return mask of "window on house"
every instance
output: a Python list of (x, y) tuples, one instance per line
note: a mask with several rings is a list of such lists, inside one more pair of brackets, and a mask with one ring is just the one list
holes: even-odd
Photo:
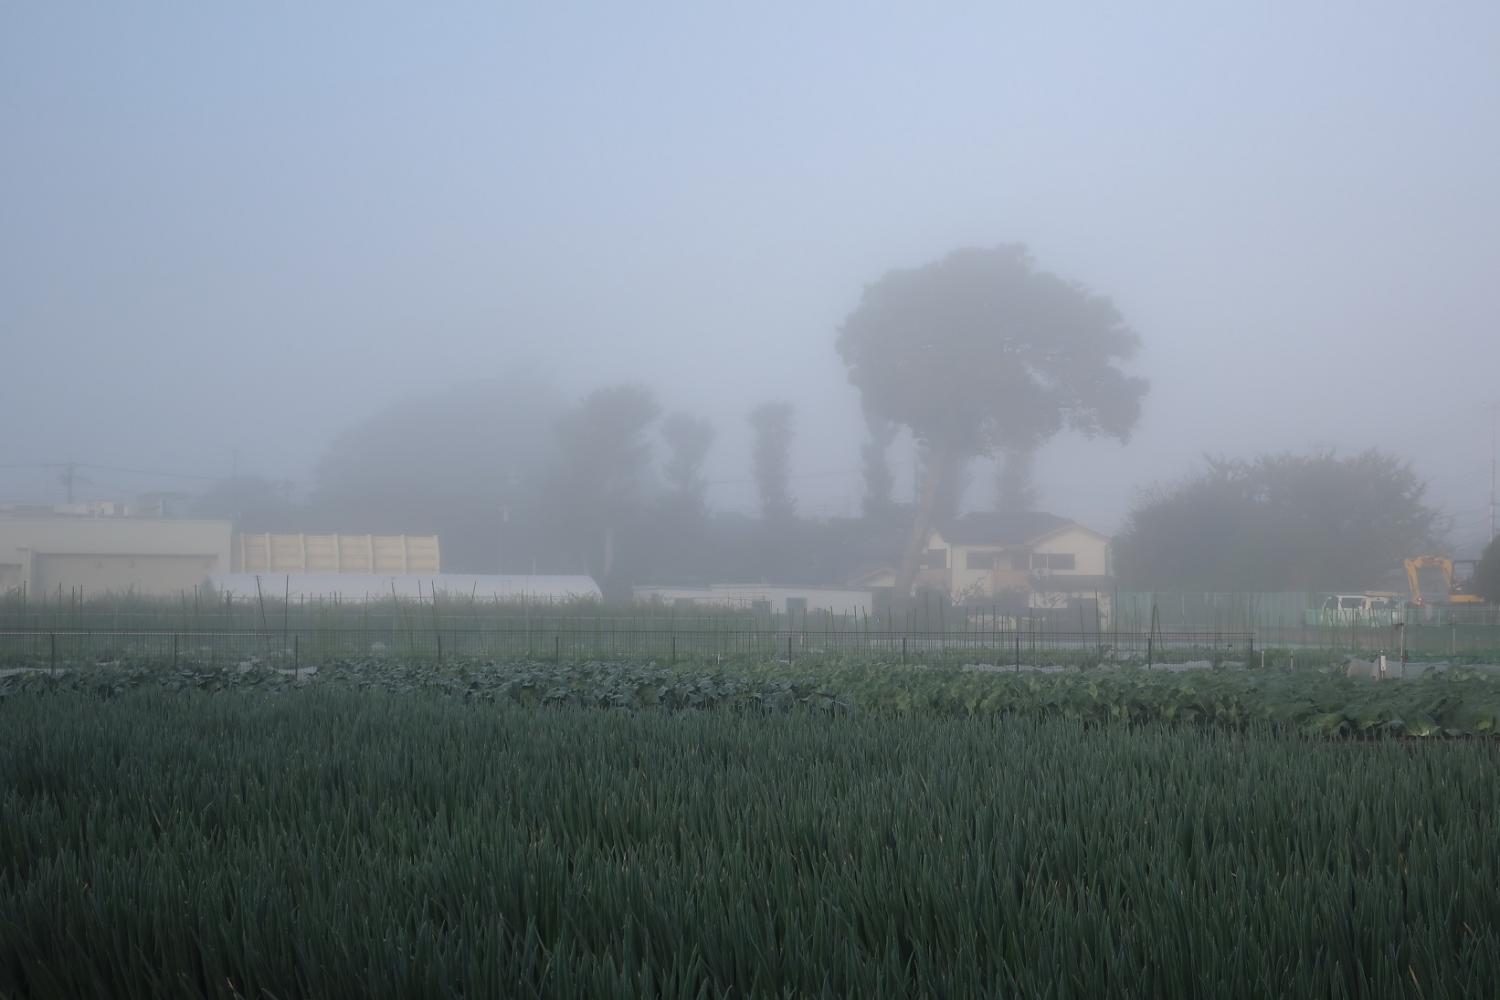
[(948, 565), (947, 560), (947, 550), (942, 548), (930, 548), (924, 554), (922, 560), (922, 568), (931, 569), (946, 569)]
[(966, 557), (966, 569), (971, 570), (991, 570), (995, 568), (996, 560), (996, 554), (991, 552), (967, 552)]
[(1072, 553), (1017, 553), (1012, 555), (1011, 568), (1020, 571), (1034, 570), (1055, 571), (1076, 571), (1076, 555)]

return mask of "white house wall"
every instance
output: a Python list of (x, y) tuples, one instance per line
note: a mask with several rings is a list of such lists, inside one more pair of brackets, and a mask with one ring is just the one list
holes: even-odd
[[(1055, 555), (1072, 554), (1076, 563), (1071, 571), (1054, 570), (1047, 573), (1047, 578), (1054, 581), (1048, 589), (1061, 593), (1068, 593), (1067, 577), (1096, 577), (1109, 575), (1109, 539), (1079, 526), (1067, 526), (1033, 544), (1012, 546), (948, 543), (936, 529), (929, 537), (928, 550), (942, 550), (948, 567), (945, 571), (923, 570), (918, 582), (945, 579), (952, 598), (959, 603), (972, 596), (993, 597), (996, 593), (1010, 590), (1031, 591), (1035, 585), (1030, 571), (1014, 570), (1011, 565), (1012, 555), (1021, 552)], [(980, 554), (995, 556), (995, 569), (969, 568), (969, 556)], [(1032, 602), (1035, 607), (1049, 606)]]
[(1047, 537), (1032, 548), (1033, 552), (1047, 554), (1073, 554), (1075, 558), (1075, 568), (1071, 573), (1053, 572), (1055, 576), (1077, 575), (1096, 576), (1108, 575), (1108, 540), (1094, 533), (1075, 526), (1062, 529), (1057, 533)]

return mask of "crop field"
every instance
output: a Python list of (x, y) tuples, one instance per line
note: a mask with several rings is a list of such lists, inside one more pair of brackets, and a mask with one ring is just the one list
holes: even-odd
[(905, 667), (854, 657), (825, 656), (811, 661), (766, 660), (744, 657), (677, 663), (573, 661), (414, 661), (393, 657), (341, 660), (300, 668), (278, 659), (229, 665), (127, 661), (85, 668), (0, 670), (0, 700), (38, 698), (69, 692), (111, 698), (136, 690), (275, 693), (334, 688), (535, 707), (646, 709), (783, 709), (805, 704), (839, 714), (951, 718), (1019, 716), (1097, 723), (1189, 723), (1235, 729), (1262, 725), (1279, 733), (1325, 738), (1422, 738), (1491, 737), (1500, 733), (1500, 673), (1491, 668), (1458, 666), (1380, 682), (1344, 675), (1341, 658), (1302, 656), (1290, 670), (1291, 654), (1274, 654), (1265, 670), (1231, 664), (1215, 668), (1206, 662), (1149, 669), (1138, 663), (1088, 667), (1015, 669), (939, 658)]
[(0, 997), (812, 996), (1490, 996), (1500, 973), (1499, 743), (1493, 740), (1500, 682), (1462, 669), (1387, 685), (1305, 670), (995, 672), (835, 661), (815, 664), (414, 663), (365, 659), (304, 668), (132, 665), (0, 676)]

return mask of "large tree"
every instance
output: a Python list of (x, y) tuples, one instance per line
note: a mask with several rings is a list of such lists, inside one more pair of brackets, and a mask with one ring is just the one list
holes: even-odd
[(614, 570), (617, 529), (636, 519), (651, 463), (651, 445), (646, 433), (659, 414), (659, 407), (650, 389), (638, 384), (623, 384), (597, 389), (556, 421), (556, 460), (543, 494), (560, 539), (575, 555), (574, 571), (585, 570), (604, 581)]
[(1123, 581), (1139, 588), (1214, 591), (1263, 591), (1365, 588), (1377, 586), (1400, 568), (1402, 558), (1430, 549), (1436, 512), (1423, 502), (1425, 487), (1407, 463), (1376, 449), (1345, 457), (1330, 453), (1264, 455), (1250, 461), (1210, 458), (1203, 469), (1176, 484), (1147, 492), (1135, 506), (1115, 544), (1116, 565)]
[(784, 521), (794, 517), (795, 505), (789, 487), (789, 455), (793, 432), (793, 409), (789, 403), (774, 401), (760, 404), (751, 411), (749, 419), (754, 436), (752, 451), (752, 470), (760, 500), (762, 516), (768, 521)]
[(892, 271), (865, 289), (862, 300), (841, 328), (836, 345), (868, 410), (907, 427), (926, 448), (926, 472), (896, 584), (896, 594), (908, 594), (944, 488), (960, 480), (956, 472), (975, 457), (1007, 449), (1032, 448), (1068, 427), (1089, 436), (1104, 434), (1125, 440), (1137, 421), (1147, 383), (1118, 367), (1136, 354), (1139, 341), (1110, 300), (1038, 268), (1022, 245), (1006, 245), (988, 249), (962, 249), (924, 267)]
[(299, 530), (440, 535), (444, 569), (462, 572), (494, 572), (501, 566), (550, 568), (546, 539), (540, 532), (538, 488), (555, 444), (549, 430), (558, 413), (560, 392), (536, 372), (518, 369), (499, 376), (460, 382), (437, 391), (387, 402), (337, 436), (318, 463), (316, 487), (299, 519)]

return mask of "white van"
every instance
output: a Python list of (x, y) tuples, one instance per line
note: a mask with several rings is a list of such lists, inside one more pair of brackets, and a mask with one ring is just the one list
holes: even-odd
[(1364, 594), (1355, 595), (1345, 594), (1329, 595), (1322, 604), (1321, 610), (1327, 612), (1353, 612), (1390, 611), (1396, 609), (1398, 605), (1393, 596)]

